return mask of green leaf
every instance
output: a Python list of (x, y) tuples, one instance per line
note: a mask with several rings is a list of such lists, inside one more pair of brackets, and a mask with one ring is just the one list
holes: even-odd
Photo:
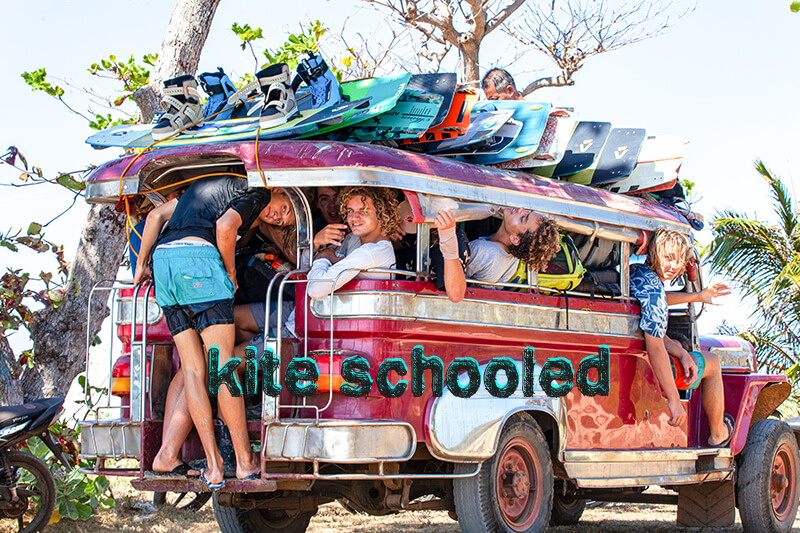
[(75, 191), (80, 191), (85, 189), (85, 183), (75, 181), (70, 174), (62, 174), (57, 177), (56, 182), (66, 188)]
[(43, 227), (39, 224), (34, 222), (31, 222), (27, 230), (27, 234), (30, 235), (36, 235), (40, 233), (42, 228)]
[(793, 1), (790, 6), (790, 10), (793, 12), (800, 12), (800, 2), (796, 1)]

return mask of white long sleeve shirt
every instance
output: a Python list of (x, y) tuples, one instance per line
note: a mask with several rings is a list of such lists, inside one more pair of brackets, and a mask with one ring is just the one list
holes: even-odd
[(315, 260), (313, 265), (307, 276), (308, 282), (307, 293), (311, 299), (325, 299), (330, 295), (333, 281), (314, 281), (318, 280), (336, 280), (334, 290), (337, 290), (353, 279), (391, 279), (391, 274), (363, 272), (365, 270), (373, 268), (395, 268), (396, 262), (393, 246), (389, 240), (383, 240), (376, 243), (367, 243), (350, 250), (343, 242), (343, 248), (349, 253), (341, 260), (334, 265), (328, 258), (322, 258)]

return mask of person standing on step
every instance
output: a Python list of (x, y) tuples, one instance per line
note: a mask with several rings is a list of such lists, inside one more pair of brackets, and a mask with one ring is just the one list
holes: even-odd
[[(211, 409), (206, 383), (208, 372), (205, 348), (218, 347), (220, 368), (232, 357), (234, 341), (233, 295), (236, 289), (234, 254), (236, 235), (245, 233), (253, 224), (263, 220), (277, 225), (292, 223), (294, 214), (287, 197), (261, 189), (249, 189), (245, 179), (227, 175), (196, 180), (178, 200), (174, 199), (149, 212), (144, 230), (134, 281), (137, 285), (150, 275), (149, 258), (153, 247), (152, 269), (156, 298), (163, 311), (180, 357), (181, 369), (172, 382), (168, 393), (165, 417), (165, 434), (182, 424), (173, 414), (188, 412), (198, 432), (206, 455), (208, 467), (200, 476), (212, 491), (224, 486), (223, 463), (215, 441)], [(259, 459), (252, 451), (246, 426), (243, 397), (232, 397), (227, 387), (219, 387), (218, 402), (220, 412), (230, 431), (237, 459), (236, 474), (239, 479), (253, 479), (260, 471)], [(172, 441), (167, 434), (153, 465), (154, 469), (168, 472), (183, 467), (177, 459), (178, 450), (165, 450), (163, 446)]]

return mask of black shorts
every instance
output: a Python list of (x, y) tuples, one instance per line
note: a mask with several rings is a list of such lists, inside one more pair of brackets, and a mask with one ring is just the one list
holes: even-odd
[(162, 307), (170, 333), (174, 336), (179, 333), (190, 328), (194, 329), (199, 333), (210, 326), (220, 324), (234, 324), (233, 305), (234, 299), (226, 299), (194, 304), (165, 306)]

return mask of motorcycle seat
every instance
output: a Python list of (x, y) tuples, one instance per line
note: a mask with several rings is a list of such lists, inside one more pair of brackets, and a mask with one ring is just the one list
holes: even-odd
[(63, 402), (63, 398), (52, 398), (48, 399), (41, 399), (20, 405), (0, 406), (0, 428), (21, 422), (25, 419), (33, 419), (39, 416), (48, 409)]

